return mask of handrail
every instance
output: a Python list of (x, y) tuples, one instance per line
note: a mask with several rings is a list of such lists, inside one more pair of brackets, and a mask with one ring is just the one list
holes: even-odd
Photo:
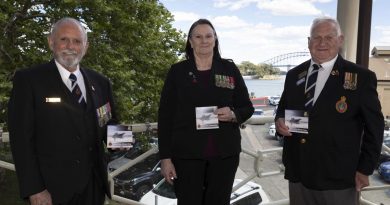
[(133, 160), (131, 160), (112, 172), (109, 172), (108, 174), (108, 178), (110, 187), (110, 191), (112, 199), (119, 202), (128, 204), (135, 205), (142, 204), (140, 202), (125, 198), (114, 194), (114, 182), (113, 178), (129, 168), (145, 159), (149, 156), (158, 152), (158, 150), (157, 146), (153, 146), (151, 149), (144, 153), (139, 156)]
[(4, 168), (8, 170), (15, 171), (15, 167), (14, 164), (8, 162), (2, 161), (0, 159), (0, 168)]
[[(270, 153), (279, 152), (283, 151), (281, 147), (275, 148), (260, 150), (256, 152), (251, 151), (246, 149), (242, 149), (242, 152), (254, 158), (253, 168), (255, 172), (254, 174), (248, 176), (240, 182), (240, 183), (233, 187), (233, 191), (237, 190), (237, 189), (251, 180), (256, 177), (267, 177), (284, 173), (284, 169), (283, 165), (280, 165), (279, 170), (264, 172), (260, 167), (261, 163), (264, 159), (264, 155)], [(130, 205), (146, 205), (139, 202), (115, 195), (114, 192), (114, 182), (113, 178), (119, 174), (127, 169), (143, 160), (147, 157), (153, 154), (158, 152), (158, 148), (156, 146), (152, 146), (152, 148), (146, 152), (139, 156), (133, 160), (131, 160), (114, 171), (109, 173), (108, 174), (108, 180), (110, 185), (110, 189), (112, 200)], [(141, 132), (153, 128), (157, 127), (157, 123), (147, 123), (143, 124), (135, 124), (131, 125), (132, 132)], [(374, 191), (379, 190), (390, 189), (390, 185), (385, 185), (381, 186), (369, 186), (362, 189), (362, 191)], [(285, 199), (263, 203), (262, 205), (289, 205), (289, 198)], [(15, 168), (14, 164), (0, 160), (0, 168), (4, 168), (15, 172)], [(361, 205), (376, 205), (376, 204), (366, 199), (361, 195), (359, 199)], [(0, 143), (2, 139), (4, 142), (9, 142), (9, 134), (6, 132), (0, 132)], [(273, 122), (273, 118), (266, 117), (260, 121), (267, 123)], [(383, 144), (382, 149), (390, 153), (390, 148)]]
[(7, 132), (0, 132), (0, 142), (5, 142), (3, 143), (8, 142), (9, 142), (9, 133)]

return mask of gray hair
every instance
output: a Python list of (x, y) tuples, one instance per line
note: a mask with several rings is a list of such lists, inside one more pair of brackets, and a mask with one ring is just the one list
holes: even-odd
[(51, 29), (50, 36), (56, 33), (59, 27), (63, 24), (72, 23), (78, 26), (82, 32), (83, 34), (84, 43), (86, 43), (88, 41), (87, 32), (84, 26), (77, 20), (73, 18), (67, 17), (66, 17), (59, 20), (53, 24)]
[(342, 35), (342, 33), (339, 22), (335, 19), (330, 17), (324, 16), (320, 17), (318, 17), (313, 20), (310, 31), (310, 36), (312, 36), (314, 28), (319, 24), (326, 22), (333, 24), (336, 30), (338, 36)]

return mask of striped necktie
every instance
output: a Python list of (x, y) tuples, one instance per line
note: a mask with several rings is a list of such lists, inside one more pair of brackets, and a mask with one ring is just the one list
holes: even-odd
[(315, 89), (318, 73), (320, 66), (316, 64), (313, 64), (313, 69), (308, 76), (305, 90), (305, 98), (306, 96), (305, 102), (305, 106), (308, 111), (309, 111), (312, 109), (314, 102), (314, 97)]
[(82, 107), (84, 108), (86, 107), (86, 103), (79, 86), (78, 87), (77, 79), (76, 74), (75, 76), (72, 72), (69, 77), (70, 81), (72, 82), (71, 87), (71, 91), (73, 96)]

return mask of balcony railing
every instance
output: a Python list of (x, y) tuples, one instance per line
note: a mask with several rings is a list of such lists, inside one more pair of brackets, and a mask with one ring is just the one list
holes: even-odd
[[(282, 147), (276, 148), (261, 150), (254, 152), (244, 149), (243, 148), (242, 152), (254, 158), (253, 169), (254, 173), (248, 176), (240, 182), (240, 183), (233, 187), (233, 192), (239, 188), (251, 180), (257, 177), (259, 178), (268, 177), (285, 173), (284, 172), (284, 166), (280, 165), (278, 170), (264, 172), (261, 166), (263, 160), (266, 154), (278, 152), (282, 151)], [(149, 150), (133, 160), (131, 160), (114, 171), (108, 174), (108, 179), (110, 183), (110, 189), (112, 197), (112, 200), (122, 203), (130, 205), (145, 205), (140, 202), (125, 198), (114, 194), (114, 183), (113, 178), (122, 172), (145, 159), (147, 157), (153, 154), (158, 152), (158, 148), (155, 146)], [(143, 132), (149, 129), (156, 127), (156, 123), (148, 124), (137, 124), (131, 125), (132, 130), (134, 133), (139, 132)], [(384, 185), (382, 186), (369, 186), (362, 189), (363, 192), (381, 190), (390, 189), (390, 185)], [(289, 205), (289, 198), (273, 201), (261, 205)], [(15, 166), (9, 162), (0, 161), (0, 167), (10, 170), (15, 171)], [(360, 204), (363, 205), (376, 205), (376, 204), (363, 198), (362, 194), (360, 197)], [(9, 137), (8, 133), (0, 133), (0, 141), (7, 142), (9, 141)], [(258, 120), (260, 120), (263, 123), (268, 123), (273, 122), (273, 117), (266, 116)], [(390, 153), (390, 148), (383, 144), (383, 150)]]

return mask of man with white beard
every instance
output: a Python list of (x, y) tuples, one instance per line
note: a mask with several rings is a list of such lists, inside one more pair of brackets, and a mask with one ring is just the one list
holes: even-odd
[(13, 79), (13, 88), (8, 106), (8, 123), (11, 146), (20, 188), (20, 194), (23, 199), (29, 200), (32, 205), (72, 204), (87, 205), (100, 205), (104, 203), (105, 195), (110, 196), (107, 181), (107, 171), (103, 143), (106, 138), (106, 125), (115, 119), (111, 85), (107, 78), (94, 71), (84, 68), (79, 65), (88, 48), (87, 33), (85, 29), (78, 20), (71, 18), (63, 18), (54, 24), (47, 41), (54, 57), (50, 62), (27, 69), (17, 71)]

